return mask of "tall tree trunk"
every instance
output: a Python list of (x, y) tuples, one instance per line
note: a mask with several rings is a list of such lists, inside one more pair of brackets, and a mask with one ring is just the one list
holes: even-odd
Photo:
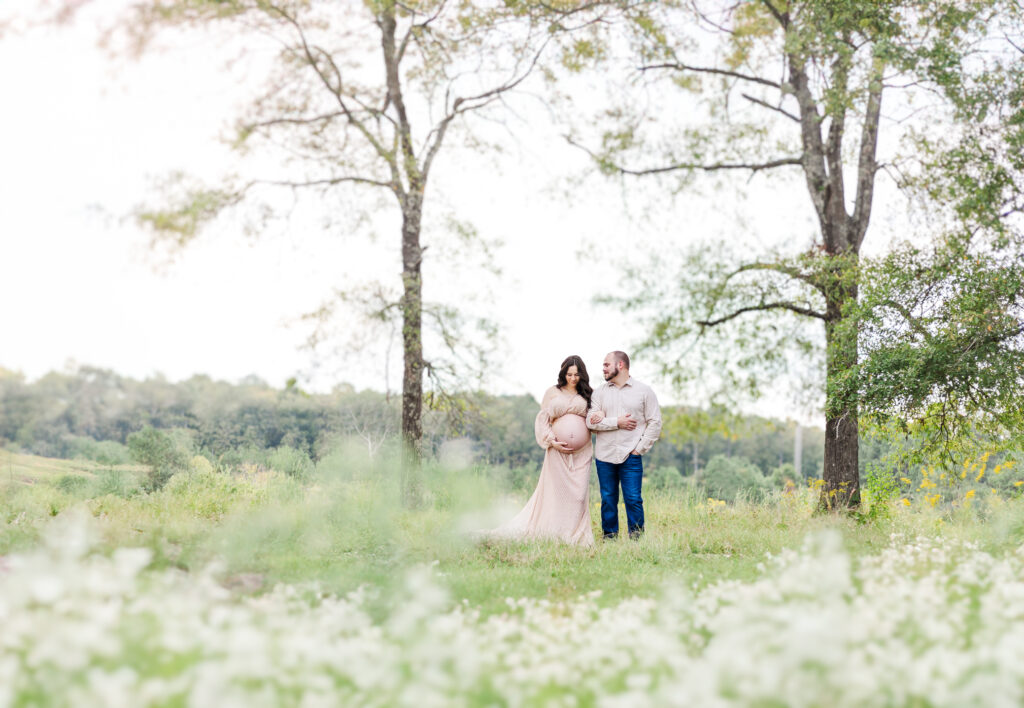
[(404, 209), (402, 230), (403, 294), (401, 301), (404, 369), (403, 376), (401, 429), (403, 446), (402, 467), (402, 488), (403, 500), (407, 506), (417, 506), (421, 496), (420, 468), (422, 453), (423, 354), (422, 331), (422, 249), (420, 243), (421, 205), (417, 200)]
[(840, 509), (860, 506), (858, 412), (855, 391), (851, 392), (844, 383), (857, 366), (857, 329), (843, 322), (843, 306), (857, 299), (858, 288), (855, 283), (838, 285), (832, 297), (828, 297), (826, 328), (827, 361), (826, 406), (826, 429), (824, 454), (823, 483), (819, 505), (825, 509)]
[[(402, 428), (402, 495), (405, 506), (414, 507), (420, 503), (422, 495), (421, 477), (423, 381), (424, 366), (422, 332), (422, 265), (423, 249), (420, 242), (423, 199), (426, 176), (418, 164), (412, 140), (412, 131), (405, 105), (399, 68), (400, 56), (396, 44), (396, 1), (386, 0), (377, 7), (388, 92), (387, 102), (394, 105), (397, 117), (398, 141), (401, 161), (393, 165), (394, 188), (402, 209), (402, 264), (403, 294), (401, 300), (403, 347)], [(401, 172), (406, 176), (407, 188), (403, 190), (398, 176)]]

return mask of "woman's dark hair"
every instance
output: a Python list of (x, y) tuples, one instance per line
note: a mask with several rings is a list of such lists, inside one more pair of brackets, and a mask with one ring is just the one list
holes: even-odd
[(562, 362), (558, 375), (557, 386), (560, 390), (567, 385), (567, 380), (566, 376), (569, 367), (575, 365), (577, 369), (580, 379), (577, 385), (577, 393), (583, 397), (586, 402), (588, 410), (590, 409), (593, 391), (585, 365), (580, 357), (576, 355), (571, 355)]

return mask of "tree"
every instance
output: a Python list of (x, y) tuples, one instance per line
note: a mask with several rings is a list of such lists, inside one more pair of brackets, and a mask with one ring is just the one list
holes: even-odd
[(696, 478), (697, 484), (704, 488), (707, 495), (712, 498), (727, 501), (736, 501), (741, 495), (754, 501), (759, 500), (770, 483), (762, 474), (760, 470), (745, 458), (716, 455), (709, 460), (707, 466)]
[(133, 459), (149, 468), (144, 485), (148, 492), (161, 489), (175, 473), (187, 469), (190, 452), (182, 442), (169, 433), (147, 426), (140, 431), (128, 436), (127, 445)]
[(458, 336), (449, 323), (452, 312), (446, 308), (424, 309), (422, 264), (428, 246), (422, 235), (428, 185), (436, 161), (454, 129), (468, 116), (497, 106), (532, 73), (551, 36), (551, 24), (533, 20), (528, 3), (470, 3), (435, 0), (400, 2), (396, 0), (202, 0), (160, 0), (138, 4), (132, 22), (144, 40), (158, 27), (228, 25), (232, 32), (273, 37), (280, 48), (265, 91), (238, 122), (236, 146), (280, 158), (279, 174), (268, 178), (248, 178), (222, 188), (179, 187), (181, 199), (168, 208), (142, 210), (139, 219), (159, 233), (183, 244), (192, 239), (203, 224), (227, 209), (250, 201), (267, 189), (334, 191), (339, 189), (382, 192), (390, 197), (400, 213), (401, 296), (385, 300), (372, 314), (382, 320), (399, 317), (403, 355), (401, 426), (407, 467), (417, 467), (421, 453), (424, 377), (437, 369), (424, 352), (424, 315), (435, 314), (443, 342), (457, 350)]
[(345, 431), (353, 435), (365, 444), (369, 458), (374, 458), (394, 435), (398, 416), (392, 401), (368, 392), (352, 395), (349, 402), (341, 409), (341, 421)]
[[(996, 409), (1021, 410), (1021, 235), (1019, 224), (1024, 188), (1020, 158), (1020, 42), (1022, 10), (1019, 2), (931, 0), (762, 0), (744, 2), (653, 2), (630, 14), (643, 82), (698, 93), (707, 116), (666, 136), (668, 158), (651, 165), (639, 164), (653, 142), (649, 117), (635, 111), (610, 113), (618, 122), (603, 134), (600, 149), (588, 148), (603, 171), (615, 175), (677, 177), (679, 189), (692, 183), (695, 175), (741, 174), (747, 178), (799, 172), (817, 220), (817, 235), (807, 249), (769, 251), (755, 258), (723, 248), (691, 254), (681, 274), (666, 286), (663, 271), (635, 272), (625, 306), (643, 310), (657, 304), (646, 346), (662, 352), (665, 371), (681, 384), (709, 375), (709, 368), (689, 369), (694, 352), (725, 385), (757, 394), (763, 375), (784, 373), (796, 352), (811, 353), (819, 336), (796, 321), (819, 322), (824, 331), (826, 432), (822, 505), (842, 507), (859, 504), (858, 439), (861, 418), (919, 427), (941, 415), (945, 442), (985, 424), (1005, 431), (1008, 418)], [(897, 186), (945, 216), (878, 257), (861, 254), (872, 216), (877, 179), (889, 173)], [(960, 266), (966, 255), (976, 273)], [(1001, 393), (996, 381), (1009, 376)]]

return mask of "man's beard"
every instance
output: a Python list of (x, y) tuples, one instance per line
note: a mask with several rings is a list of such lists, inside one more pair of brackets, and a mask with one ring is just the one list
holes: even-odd
[(607, 382), (608, 381), (612, 380), (616, 376), (618, 372), (617, 371), (613, 371), (609, 373), (604, 373), (604, 378)]

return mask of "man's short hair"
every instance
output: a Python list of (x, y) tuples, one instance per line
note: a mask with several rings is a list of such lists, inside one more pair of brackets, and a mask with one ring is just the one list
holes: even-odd
[(616, 369), (619, 362), (623, 363), (627, 371), (630, 367), (630, 361), (629, 357), (625, 352), (621, 351), (613, 351), (611, 353), (616, 363)]

